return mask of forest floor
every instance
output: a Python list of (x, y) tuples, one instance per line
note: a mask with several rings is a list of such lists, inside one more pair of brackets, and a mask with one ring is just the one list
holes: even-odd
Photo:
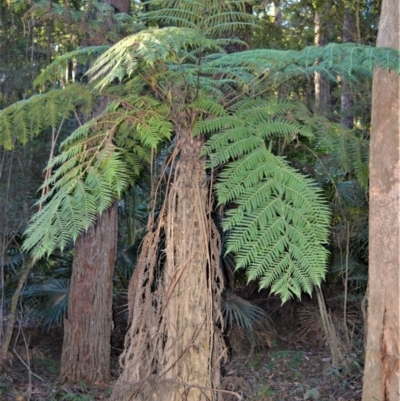
[[(266, 342), (269, 346), (252, 350), (240, 334), (230, 338), (232, 352), (229, 361), (223, 368), (223, 389), (239, 392), (243, 401), (302, 401), (306, 400), (325, 401), (361, 401), (362, 368), (359, 355), (354, 357), (353, 371), (349, 373), (332, 367), (329, 350), (317, 335), (300, 336), (286, 318), (286, 322), (275, 322), (276, 329)], [(27, 369), (26, 362), (21, 362), (16, 354), (0, 375), (0, 401), (84, 401), (107, 400), (112, 391), (112, 384), (100, 386), (70, 385), (57, 383), (59, 373), (62, 341), (62, 331), (57, 329), (47, 333), (36, 331), (28, 331), (32, 349), (31, 354), (32, 359), (30, 363), (32, 373)], [(118, 374), (118, 358), (116, 354), (112, 359), (112, 374), (116, 378)], [(225, 395), (224, 401), (238, 401), (238, 397), (230, 395)], [(16, 349), (24, 359), (26, 354), (24, 346)]]

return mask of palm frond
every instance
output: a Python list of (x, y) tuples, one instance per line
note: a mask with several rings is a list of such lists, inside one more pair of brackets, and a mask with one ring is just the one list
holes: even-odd
[(50, 278), (42, 283), (28, 285), (22, 294), (23, 299), (25, 303), (36, 303), (31, 311), (34, 318), (39, 320), (39, 324), (45, 329), (50, 329), (53, 327), (62, 325), (67, 312), (69, 296), (70, 282), (70, 278)]
[(224, 326), (225, 331), (235, 325), (244, 331), (244, 332), (252, 347), (253, 346), (261, 345), (259, 333), (262, 332), (266, 332), (267, 328), (271, 329), (272, 321), (270, 317), (265, 311), (254, 304), (233, 293), (230, 289), (225, 289), (222, 294), (221, 310), (224, 318)]

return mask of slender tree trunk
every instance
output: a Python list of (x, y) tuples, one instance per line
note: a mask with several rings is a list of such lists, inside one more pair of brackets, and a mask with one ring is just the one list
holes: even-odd
[[(330, 110), (330, 85), (329, 80), (317, 72), (314, 77), (315, 87), (315, 109), (317, 113), (322, 114)], [(316, 46), (325, 46), (328, 42), (328, 36), (327, 19), (326, 14), (329, 8), (329, 4), (324, 4), (321, 12), (320, 10), (315, 10), (314, 27), (315, 35), (314, 40)]]
[[(352, 93), (350, 84), (342, 76), (342, 88), (341, 101), (342, 123), (347, 127), (351, 129), (353, 128), (353, 116), (351, 110), (354, 104), (354, 101)], [(354, 33), (355, 27), (353, 15), (352, 15), (350, 10), (346, 9), (344, 14), (343, 31), (343, 43), (349, 43), (354, 42)]]
[[(208, 401), (221, 399), (218, 390), (220, 383), (220, 365), (225, 355), (225, 348), (217, 322), (223, 322), (219, 313), (220, 295), (223, 280), (218, 265), (220, 248), (218, 232), (211, 220), (208, 211), (209, 206), (205, 170), (205, 161), (199, 157), (203, 141), (201, 137), (192, 138), (189, 132), (182, 132), (175, 145), (178, 156), (173, 175), (173, 182), (168, 189), (166, 198), (156, 230), (149, 233), (144, 241), (143, 248), (129, 291), (130, 312), (132, 323), (126, 339), (125, 350), (121, 359), (124, 369), (114, 389), (112, 400), (117, 401), (133, 400), (176, 401)], [(162, 261), (155, 256), (161, 244), (165, 244)], [(154, 222), (150, 221), (149, 227), (154, 227)]]
[(62, 353), (60, 381), (74, 383), (82, 381), (86, 383), (105, 382), (110, 381), (110, 342), (112, 326), (112, 280), (116, 254), (117, 242), (117, 206), (116, 201), (113, 206), (103, 213), (95, 225), (86, 233), (81, 235), (76, 242), (68, 307), (68, 316), (64, 322), (64, 340)]
[(18, 302), (20, 298), (21, 293), (26, 283), (28, 275), (31, 270), (33, 266), (33, 262), (30, 260), (24, 261), (22, 270), (21, 275), (18, 281), (17, 287), (13, 295), (12, 295), (10, 312), (8, 318), (7, 326), (4, 337), (2, 340), (0, 354), (0, 372), (2, 367), (3, 362), (7, 360), (8, 351), (11, 343), (17, 311)]
[[(398, 401), (400, 397), (400, 368), (399, 364), (400, 346), (400, 304), (399, 300), (400, 240), (400, 131), (399, 123), (400, 111), (399, 93), (400, 89), (400, 77), (397, 73), (378, 70), (374, 73), (373, 84), (370, 171), (369, 276), (368, 313), (368, 330), (362, 401)], [(381, 13), (377, 46), (388, 46), (400, 49), (399, 10), (399, 0), (384, 0)]]

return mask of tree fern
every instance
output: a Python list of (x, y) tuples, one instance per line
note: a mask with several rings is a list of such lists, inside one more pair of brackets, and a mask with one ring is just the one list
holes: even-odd
[[(270, 148), (275, 138), (285, 138), (288, 142), (303, 138), (313, 142), (323, 151), (339, 151), (343, 132), (339, 126), (311, 114), (294, 101), (273, 99), (273, 93), (279, 84), (295, 77), (306, 77), (318, 71), (333, 80), (339, 75), (354, 81), (360, 75), (371, 75), (374, 67), (398, 70), (399, 53), (390, 49), (375, 49), (357, 45), (329, 45), (325, 47), (310, 47), (300, 51), (253, 50), (226, 55), (222, 46), (225, 41), (212, 38), (232, 28), (226, 17), (234, 20), (236, 28), (251, 23), (252, 17), (243, 16), (244, 2), (226, 2), (227, 12), (209, 16), (222, 24), (213, 31), (204, 28), (200, 3), (186, 2), (176, 11), (176, 2), (171, 0), (165, 9), (146, 15), (153, 22), (180, 25), (176, 27), (147, 29), (124, 39), (101, 55), (90, 70), (92, 81), (112, 100), (101, 119), (80, 128), (67, 144), (63, 154), (51, 164), (59, 168), (46, 184), (52, 188), (42, 201), (48, 202), (35, 217), (27, 233), (26, 249), (33, 249), (35, 255), (43, 255), (77, 237), (110, 202), (113, 196), (118, 196), (130, 182), (128, 163), (122, 155), (130, 154), (132, 145), (138, 156), (146, 155), (146, 150), (171, 136), (181, 113), (190, 110), (196, 118), (192, 122), (193, 134), (210, 136), (205, 151), (212, 167), (221, 169), (216, 186), (219, 203), (229, 205), (223, 228), (228, 231), (227, 249), (236, 253), (238, 266), (247, 268), (249, 279), (259, 279), (262, 287), (268, 286), (285, 300), (304, 291), (310, 293), (313, 286), (321, 282), (325, 269), (329, 211), (316, 184), (296, 171), (283, 159), (274, 155)], [(347, 145), (346, 149), (352, 149), (342, 161), (343, 165), (360, 170), (364, 155), (360, 148)], [(214, 5), (201, 3), (203, 12)], [(117, 78), (121, 85), (112, 85)], [(356, 137), (348, 136), (350, 142)]]

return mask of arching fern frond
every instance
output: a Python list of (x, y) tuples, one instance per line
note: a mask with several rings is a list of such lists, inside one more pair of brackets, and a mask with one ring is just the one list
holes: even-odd
[(275, 137), (285, 137), (289, 140), (297, 135), (315, 139), (315, 134), (312, 124), (308, 125), (296, 116), (296, 102), (274, 100), (267, 101), (246, 99), (232, 107), (233, 115), (218, 118), (219, 125), (212, 120), (198, 123), (197, 130), (202, 133), (214, 133), (206, 143), (205, 152), (210, 160), (211, 167), (224, 166), (217, 178), (218, 182), (215, 186), (219, 203), (227, 205), (228, 210), (224, 219), (223, 227), (227, 232), (227, 252), (234, 252), (236, 256), (237, 268), (246, 268), (249, 280), (258, 279), (261, 287), (271, 287), (271, 291), (280, 296), (283, 302), (294, 295), (300, 297), (302, 291), (311, 294), (314, 285), (319, 285), (324, 277), (327, 257), (326, 247), (330, 214), (329, 209), (323, 198), (322, 192), (314, 181), (297, 172), (283, 159), (272, 154), (265, 142)]
[(25, 145), (31, 136), (36, 136), (48, 127), (56, 128), (62, 119), (66, 118), (72, 113), (79, 108), (83, 113), (88, 113), (92, 110), (94, 102), (94, 94), (85, 86), (75, 84), (69, 86), (63, 90), (54, 90), (45, 94), (35, 95), (28, 99), (17, 102), (6, 108), (0, 111), (0, 146), (8, 150), (12, 148), (15, 140)]
[(151, 9), (156, 10), (144, 13), (141, 19), (147, 23), (173, 26), (185, 28), (199, 29), (207, 36), (212, 38), (229, 37), (238, 33), (237, 32), (255, 24), (257, 20), (253, 14), (249, 13), (247, 9), (252, 1), (244, 0), (227, 1), (213, 0), (194, 1), (186, 0), (151, 0), (146, 3)]
[(366, 139), (359, 137), (352, 131), (342, 127), (341, 130), (329, 135), (320, 135), (318, 147), (325, 150), (333, 156), (343, 170), (348, 173), (354, 172), (354, 174), (364, 191), (368, 189), (369, 170), (368, 168), (369, 154), (369, 143)]
[(314, 285), (319, 285), (324, 277), (327, 255), (325, 245), (327, 241), (329, 219), (330, 213), (319, 189), (314, 182), (294, 170), (282, 159), (274, 155), (260, 142), (258, 147), (234, 162), (229, 163), (218, 176), (219, 181), (216, 187), (219, 203), (237, 205), (228, 211), (223, 226), (228, 233), (227, 250), (236, 253), (237, 268), (247, 268), (248, 280), (259, 279), (261, 288), (271, 286), (271, 292), (280, 296), (283, 302), (295, 295), (300, 297), (302, 292), (311, 293)]
[(181, 62), (181, 57), (186, 57), (188, 48), (200, 48), (204, 51), (215, 50), (219, 50), (216, 42), (210, 39), (206, 38), (202, 32), (194, 29), (170, 27), (166, 28), (143, 31), (122, 40), (98, 58), (88, 73), (93, 75), (93, 80), (99, 80), (98, 86), (103, 87), (115, 79), (122, 80), (126, 75), (131, 76), (141, 64), (153, 68), (158, 63), (166, 64), (167, 62), (176, 63)]
[(162, 105), (157, 109), (157, 102), (150, 102), (154, 108), (149, 108), (146, 102), (129, 102), (129, 98), (121, 102), (116, 99), (107, 106), (102, 114), (80, 127), (64, 141), (61, 147), (62, 152), (49, 163), (48, 168), (54, 173), (41, 187), (49, 189), (37, 204), (44, 205), (42, 209), (34, 215), (25, 233), (24, 249), (29, 250), (33, 258), (48, 256), (57, 248), (63, 249), (70, 241), (74, 241), (93, 224), (97, 217), (103, 213), (115, 200), (120, 198), (130, 184), (135, 182), (144, 166), (150, 159), (150, 149), (158, 146), (160, 142), (170, 137), (173, 126), (165, 115), (168, 110)]
[(48, 168), (55, 170), (54, 174), (42, 185), (50, 190), (37, 203), (44, 204), (43, 208), (34, 215), (25, 233), (24, 249), (29, 251), (34, 259), (49, 255), (57, 248), (63, 249), (71, 240), (75, 241), (78, 236), (90, 227), (98, 216), (123, 192), (132, 180), (132, 173), (112, 142), (115, 126), (111, 126), (106, 130), (90, 132), (95, 125), (91, 122), (78, 129), (75, 136), (77, 141), (62, 153), (51, 161)]
[(360, 77), (372, 77), (373, 69), (377, 67), (400, 73), (400, 53), (397, 49), (385, 48), (378, 48), (355, 44), (338, 44), (332, 43), (322, 47), (310, 46), (300, 51), (288, 50), (279, 50), (261, 49), (244, 51), (220, 56), (210, 61), (210, 66), (214, 68), (229, 71), (234, 70), (238, 71), (242, 70), (244, 75), (249, 73), (253, 76), (252, 81), (247, 83), (248, 87), (243, 87), (248, 90), (258, 87), (258, 90), (265, 91), (265, 86), (271, 88), (294, 77), (306, 78), (312, 76), (316, 71), (331, 80), (335, 81), (339, 75), (350, 81), (355, 81)]
[(293, 109), (293, 117), (308, 127), (314, 134), (313, 140), (309, 143), (319, 155), (328, 154), (336, 160), (339, 167), (346, 173), (353, 174), (361, 185), (366, 191), (368, 186), (368, 176), (369, 144), (368, 140), (358, 136), (356, 132), (339, 123), (334, 123), (324, 116), (312, 115), (305, 105), (301, 103), (296, 103)]

